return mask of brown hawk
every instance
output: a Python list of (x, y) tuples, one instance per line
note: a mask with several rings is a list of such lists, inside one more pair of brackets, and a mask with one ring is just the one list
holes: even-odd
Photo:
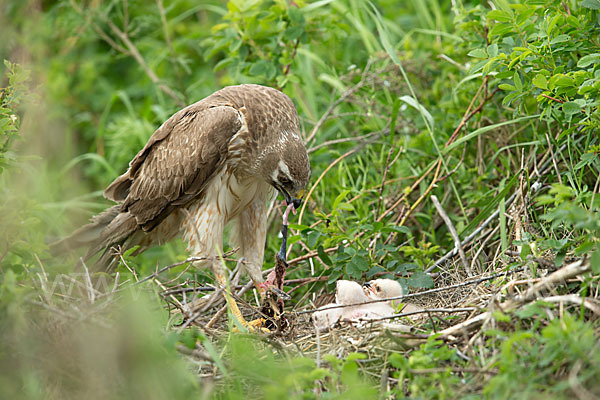
[(225, 284), (225, 279), (219, 257), (221, 252), (225, 225), (231, 222), (233, 226), (231, 238), (234, 246), (239, 246), (241, 255), (240, 264), (254, 282), (262, 296), (265, 288), (261, 272), (267, 228), (267, 203), (278, 190), (287, 202), (298, 208), (310, 175), (310, 166), (305, 146), (301, 136), (297, 111), (288, 96), (272, 88), (251, 84), (223, 88), (202, 100), (177, 112), (155, 131), (145, 146), (132, 160), (127, 171), (108, 186), (104, 193), (105, 197), (118, 203), (92, 219), (91, 223), (76, 231), (69, 240), (69, 245), (89, 245), (88, 258), (104, 250), (100, 263), (108, 267), (115, 264), (111, 247), (120, 246), (125, 249), (138, 245), (140, 252), (151, 246), (161, 244), (181, 235), (187, 243), (190, 255), (208, 258), (201, 264), (211, 267), (220, 284)]

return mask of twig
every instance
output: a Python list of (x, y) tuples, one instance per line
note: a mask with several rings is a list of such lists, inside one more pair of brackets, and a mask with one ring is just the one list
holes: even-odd
[[(166, 15), (163, 4), (163, 0), (156, 0), (157, 7), (161, 18), (161, 22), (163, 27), (163, 31), (165, 38), (171, 57), (171, 62), (174, 68), (177, 78), (179, 89), (184, 99), (185, 104), (188, 102), (186, 93), (186, 89), (182, 82), (182, 78), (179, 66), (176, 60), (176, 55), (168, 30)], [(126, 31), (126, 29), (123, 30)]]
[(473, 276), (470, 266), (465, 253), (461, 245), (461, 242), (457, 232), (452, 222), (441, 205), (436, 195), (432, 195), (431, 199), (435, 207), (440, 215), (444, 221), (455, 243), (455, 247), (458, 251), (464, 268), (468, 275), (471, 277)]
[(345, 91), (337, 100), (332, 103), (321, 117), (314, 126), (309, 135), (305, 141), (308, 144), (315, 137), (317, 132), (328, 117), (334, 109), (348, 97), (360, 88), (366, 83), (366, 75), (371, 65), (372, 61), (373, 60), (369, 59), (363, 71), (361, 79), (357, 84), (350, 88)]
[(347, 152), (332, 162), (321, 174), (315, 182), (308, 193), (305, 200), (303, 202), (302, 208), (299, 214), (298, 220), (298, 224), (302, 224), (302, 218), (307, 204), (312, 194), (325, 175), (338, 163), (347, 157), (353, 154), (365, 145), (360, 146), (355, 148)]
[(548, 144), (548, 145), (550, 152), (550, 156), (558, 179), (560, 184), (562, 185), (563, 183), (562, 179), (555, 157), (552, 144), (549, 137), (548, 133), (545, 134)]
[(386, 320), (415, 315), (419, 314), (438, 313), (448, 313), (471, 312), (479, 310), (475, 307), (463, 307), (461, 308), (441, 308), (425, 309), (421, 310), (402, 313), (395, 314), (390, 316), (381, 317), (377, 318), (361, 319), (362, 321), (373, 322)]
[[(101, 14), (98, 14), (101, 19), (106, 23), (114, 34), (118, 36), (121, 41), (125, 44), (126, 48), (121, 46), (113, 40), (100, 28), (95, 24), (92, 25), (99, 36), (119, 52), (133, 57), (138, 63), (152, 82), (158, 86), (158, 88), (174, 100), (176, 104), (183, 108), (186, 105), (176, 94), (173, 90), (161, 81), (153, 70), (149, 67), (141, 54), (135, 45), (131, 41), (126, 32), (120, 29), (109, 19)], [(74, 0), (70, 0), (70, 3), (74, 10), (81, 15), (86, 17), (90, 14), (81, 8)]]
[(577, 376), (581, 368), (583, 363), (581, 359), (578, 359), (569, 373), (568, 382), (572, 391), (576, 396), (580, 400), (592, 400), (597, 399), (597, 396), (592, 393), (582, 386)]
[[(535, 300), (539, 293), (571, 278), (589, 271), (590, 265), (588, 260), (579, 260), (560, 269), (549, 275), (529, 289), (523, 294), (505, 302), (499, 305), (499, 308), (507, 312), (515, 309), (524, 303)], [(441, 337), (448, 337), (453, 336), (467, 330), (474, 328), (493, 316), (491, 311), (485, 312), (454, 326), (438, 332)]]
[(343, 143), (348, 142), (360, 142), (366, 139), (368, 139), (374, 136), (378, 137), (387, 135), (390, 131), (388, 129), (380, 131), (372, 132), (361, 136), (355, 137), (350, 137), (330, 140), (317, 145), (310, 148), (307, 151), (309, 154), (318, 150), (322, 148), (327, 147), (331, 145)]
[(161, 82), (160, 78), (156, 74), (147, 64), (143, 57), (135, 45), (131, 41), (128, 35), (122, 31), (110, 20), (106, 19), (105, 21), (113, 32), (118, 36), (120, 40), (124, 43), (132, 57), (137, 61), (151, 81), (155, 84), (166, 94), (174, 100), (177, 105), (184, 107), (185, 103), (180, 99), (172, 89), (165, 84)]
[[(187, 263), (192, 263), (200, 261), (204, 261), (215, 258), (213, 257), (188, 257), (186, 260), (168, 265), (138, 281), (137, 283), (139, 284), (156, 277), (162, 273), (172, 268), (183, 265)], [(233, 261), (229, 257), (239, 250), (237, 248), (227, 252), (223, 254), (224, 260)]]
[(541, 300), (553, 303), (571, 303), (579, 305), (582, 305), (600, 317), (600, 306), (593, 301), (587, 298), (582, 298), (575, 294), (571, 294), (567, 295), (562, 295), (546, 297)]
[(201, 360), (206, 361), (213, 363), (214, 363), (214, 361), (210, 354), (204, 351), (200, 350), (196, 348), (195, 349), (191, 349), (181, 344), (176, 345), (176, 350), (181, 353)]
[(564, 102), (563, 100), (555, 98), (545, 94), (542, 94), (542, 97), (546, 98), (553, 101), (557, 102), (561, 104), (565, 103)]
[(410, 373), (415, 374), (445, 373), (449, 370), (456, 373), (480, 373), (484, 374), (497, 375), (499, 371), (493, 370), (489, 370), (478, 368), (462, 368), (438, 367), (440, 368), (418, 369), (409, 369)]
[(84, 269), (86, 278), (86, 283), (88, 286), (88, 290), (90, 302), (92, 304), (94, 304), (95, 300), (95, 295), (94, 290), (88, 268), (87, 267), (83, 258), (80, 258), (81, 263)]

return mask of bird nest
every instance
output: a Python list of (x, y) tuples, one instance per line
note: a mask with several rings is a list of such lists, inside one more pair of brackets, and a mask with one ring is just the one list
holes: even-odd
[[(243, 294), (249, 290), (249, 285), (235, 287), (233, 293), (246, 319), (265, 318), (270, 331), (257, 333), (280, 349), (312, 357), (319, 362), (326, 353), (341, 358), (355, 352), (365, 353), (368, 359), (385, 358), (389, 352), (406, 352), (434, 337), (441, 339), (455, 346), (459, 354), (468, 353), (473, 339), (484, 329), (495, 327), (496, 323), (492, 315), (493, 310), (508, 312), (516, 310), (538, 300), (578, 307), (582, 306), (590, 313), (600, 315), (600, 307), (596, 300), (580, 298), (577, 294), (566, 294), (561, 290), (569, 280), (579, 280), (581, 275), (590, 270), (589, 260), (579, 259), (559, 269), (554, 268), (542, 260), (533, 260), (524, 267), (509, 269), (511, 259), (507, 258), (503, 261), (490, 262), (478, 275), (464, 273), (460, 266), (448, 263), (442, 273), (433, 274), (436, 288), (411, 293), (404, 296), (401, 301), (418, 306), (420, 310), (408, 312), (399, 311), (392, 316), (370, 320), (339, 321), (329, 329), (318, 329), (311, 318), (320, 299), (332, 298), (323, 288), (313, 295), (314, 302), (306, 299), (302, 303), (285, 305), (283, 314), (278, 318), (267, 315), (259, 304), (251, 304)], [(209, 337), (219, 338), (229, 334), (235, 327), (227, 316), (227, 308), (218, 289), (215, 294), (204, 296), (192, 307), (174, 309), (173, 313), (182, 319), (181, 327), (195, 326)]]

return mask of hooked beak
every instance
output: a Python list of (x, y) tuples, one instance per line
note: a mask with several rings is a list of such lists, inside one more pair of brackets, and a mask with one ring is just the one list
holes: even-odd
[(292, 197), (287, 190), (286, 190), (282, 187), (278, 185), (277, 184), (276, 188), (283, 197), (284, 197), (287, 204), (293, 204), (295, 209), (299, 209), (301, 205), (303, 200), (304, 190), (299, 191), (298, 193), (298, 197)]

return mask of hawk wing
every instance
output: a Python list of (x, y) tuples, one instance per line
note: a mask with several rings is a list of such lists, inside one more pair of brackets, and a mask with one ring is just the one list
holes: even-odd
[(129, 211), (143, 231), (150, 231), (170, 214), (175, 208), (186, 205), (192, 200), (200, 196), (210, 179), (226, 160), (229, 140), (243, 127), (241, 112), (228, 105), (221, 105), (206, 107), (196, 104), (180, 111), (167, 120), (152, 136), (146, 145), (133, 159), (127, 172), (115, 180), (104, 192), (106, 198), (122, 203), (121, 212)]

